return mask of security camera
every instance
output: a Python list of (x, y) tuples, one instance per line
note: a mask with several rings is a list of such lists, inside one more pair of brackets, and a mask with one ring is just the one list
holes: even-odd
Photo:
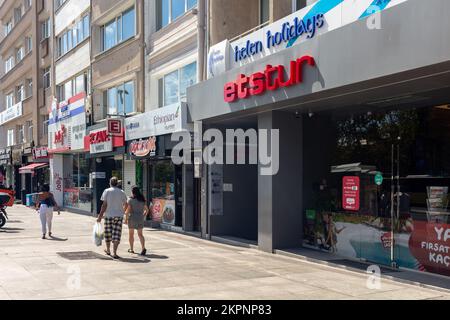
[(309, 112), (308, 114), (309, 118), (311, 118), (315, 115), (314, 114), (313, 112)]
[(298, 119), (302, 116), (300, 114), (297, 110), (295, 113), (295, 117)]

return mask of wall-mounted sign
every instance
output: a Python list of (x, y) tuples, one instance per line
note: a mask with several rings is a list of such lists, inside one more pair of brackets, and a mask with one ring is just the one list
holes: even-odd
[(33, 148), (33, 160), (46, 159), (48, 159), (49, 155), (48, 156), (48, 151), (47, 147), (39, 147), (37, 148)]
[(381, 172), (378, 172), (375, 176), (375, 184), (379, 186), (381, 186), (383, 184), (383, 180), (384, 180), (383, 176)]
[(7, 149), (0, 149), (0, 165), (8, 165), (12, 163), (12, 152), (10, 148), (5, 148)]
[(129, 151), (132, 156), (139, 157), (144, 157), (148, 156), (153, 157), (156, 155), (157, 147), (157, 141), (156, 137), (151, 137), (147, 139), (136, 140), (130, 143)]
[(317, 0), (312, 4), (302, 9), (251, 33), (231, 42), (221, 42), (211, 47), (208, 53), (208, 78), (217, 76), (229, 70), (254, 62), (292, 47), (312, 40), (320, 35), (337, 29), (381, 11), (403, 3), (408, 0), (362, 0), (358, 1), (346, 0)]
[(343, 197), (342, 204), (344, 210), (353, 211), (359, 211), (360, 207), (360, 178), (356, 176), (347, 176), (343, 178), (343, 182), (342, 193)]
[(93, 172), (91, 173), (92, 179), (106, 179), (106, 172)]
[(123, 136), (123, 121), (120, 119), (108, 119), (107, 122), (108, 134), (110, 135), (119, 136)]
[(108, 129), (102, 129), (90, 132), (89, 137), (90, 153), (93, 154), (108, 152), (112, 152), (113, 150), (113, 141), (111, 137), (108, 133)]
[(67, 101), (62, 102), (58, 104), (55, 99), (52, 104), (49, 115), (48, 142), (48, 147), (49, 153), (82, 150), (84, 149), (84, 138), (86, 135), (86, 120), (85, 109), (86, 95), (82, 93), (71, 98)]
[(224, 101), (230, 103), (235, 102), (240, 99), (245, 99), (251, 97), (249, 96), (261, 95), (268, 91), (273, 91), (283, 87), (289, 87), (303, 82), (303, 69), (304, 65), (315, 66), (315, 61), (313, 57), (309, 56), (304, 56), (294, 61), (291, 61), (290, 66), (290, 72), (288, 73), (288, 77), (285, 78), (285, 68), (283, 65), (275, 66), (267, 65), (265, 70), (262, 72), (258, 72), (250, 76), (242, 74), (239, 75), (236, 81), (227, 83), (224, 88)]
[(184, 130), (189, 130), (187, 123), (187, 119), (186, 104), (175, 104), (173, 105), (167, 106), (148, 112), (125, 119), (125, 140), (128, 141), (136, 140), (148, 137), (170, 134)]
[(23, 114), (23, 106), (22, 102), (20, 102), (0, 113), (0, 125), (2, 125), (17, 118), (22, 116)]

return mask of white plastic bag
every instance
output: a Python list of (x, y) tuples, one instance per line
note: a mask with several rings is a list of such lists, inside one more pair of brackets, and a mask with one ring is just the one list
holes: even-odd
[(93, 228), (93, 230), (94, 242), (97, 247), (101, 246), (104, 236), (103, 228), (101, 223), (96, 222)]

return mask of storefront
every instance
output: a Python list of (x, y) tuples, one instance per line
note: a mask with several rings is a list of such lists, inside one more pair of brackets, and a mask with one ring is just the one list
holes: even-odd
[(187, 124), (186, 105), (175, 104), (133, 117), (126, 119), (127, 158), (135, 162), (138, 167), (142, 166), (143, 185), (151, 210), (150, 221), (165, 227), (180, 227), (191, 232), (196, 229), (192, 217), (192, 199), (183, 197), (187, 183), (191, 184), (193, 180), (193, 175), (191, 170), (185, 166), (175, 165), (172, 160), (172, 150), (176, 143), (171, 138), (171, 134), (183, 131), (190, 131)]
[(12, 169), (12, 153), (11, 148), (8, 148), (4, 149), (0, 149), (0, 184), (4, 187), (8, 188), (11, 186), (13, 186), (12, 181), (11, 173)]
[[(450, 226), (448, 205), (450, 181), (449, 147), (447, 133), (450, 126), (450, 41), (446, 35), (450, 32), (450, 25), (439, 18), (439, 12), (449, 12), (450, 2), (441, 0), (426, 3), (417, 0), (389, 1), (380, 14), (383, 28), (376, 28), (373, 11), (368, 12), (371, 1), (362, 1), (357, 5), (349, 5), (349, 1), (320, 1), (233, 43), (222, 43), (224, 59), (220, 59), (211, 79), (188, 89), (188, 108), (193, 121), (203, 121), (204, 129), (244, 128), (279, 133), (279, 137), (269, 141), (260, 135), (258, 145), (260, 150), (270, 149), (279, 155), (277, 168), (270, 175), (260, 173), (268, 164), (260, 161), (256, 167), (245, 171), (248, 175), (240, 176), (236, 165), (223, 165), (223, 187), (223, 194), (223, 215), (211, 217), (210, 231), (213, 235), (239, 236), (233, 227), (256, 211), (258, 217), (248, 220), (257, 230), (257, 241), (260, 249), (266, 251), (306, 246), (344, 257), (450, 276)], [(303, 21), (314, 28), (299, 34), (286, 31), (292, 21)], [(209, 190), (208, 179), (213, 168), (209, 168), (202, 185)], [(251, 206), (242, 206), (242, 190)], [(213, 198), (208, 198), (208, 208), (217, 206)], [(252, 235), (249, 227), (240, 234)], [(419, 24), (423, 27), (419, 33), (413, 26)]]
[(86, 99), (86, 95), (83, 92), (61, 103), (54, 102), (49, 117), (49, 125), (48, 148), (50, 171), (50, 183), (52, 192), (55, 194), (56, 201), (67, 209), (75, 211), (86, 212), (92, 212), (92, 188), (89, 182), (89, 172), (91, 172), (91, 165), (84, 151), (84, 139), (86, 135), (86, 115), (85, 111)]
[[(87, 136), (84, 139), (84, 146), (86, 154), (86, 158), (90, 160), (91, 165), (89, 173), (87, 177), (93, 193), (93, 197), (92, 212), (100, 213), (101, 203), (101, 197), (105, 189), (109, 187), (109, 181), (113, 176), (118, 178), (123, 188), (125, 146), (123, 125), (120, 125), (119, 132), (113, 132), (108, 124), (111, 119), (106, 124), (102, 124), (97, 127), (89, 127)], [(118, 118), (113, 120), (122, 123)]]

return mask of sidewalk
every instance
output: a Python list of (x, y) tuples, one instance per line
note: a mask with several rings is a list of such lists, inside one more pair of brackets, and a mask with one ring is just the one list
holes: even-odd
[[(249, 248), (225, 245), (171, 232), (151, 229), (146, 229), (144, 233), (148, 241), (149, 254), (145, 258), (128, 254), (127, 231), (125, 226), (119, 254), (123, 259), (116, 262), (105, 255), (102, 248), (94, 247), (92, 236), (92, 227), (95, 220), (91, 217), (69, 213), (54, 217), (54, 234), (57, 238), (50, 240), (40, 240), (40, 222), (35, 212), (22, 206), (16, 206), (8, 210), (11, 219), (0, 233), (0, 263), (2, 270), (0, 281), (0, 299), (123, 299), (142, 300), (245, 299), (292, 299), (450, 299), (450, 293), (382, 279), (380, 290), (367, 288), (367, 275), (356, 272), (278, 255), (271, 255)], [(137, 243), (136, 250), (141, 249)]]

